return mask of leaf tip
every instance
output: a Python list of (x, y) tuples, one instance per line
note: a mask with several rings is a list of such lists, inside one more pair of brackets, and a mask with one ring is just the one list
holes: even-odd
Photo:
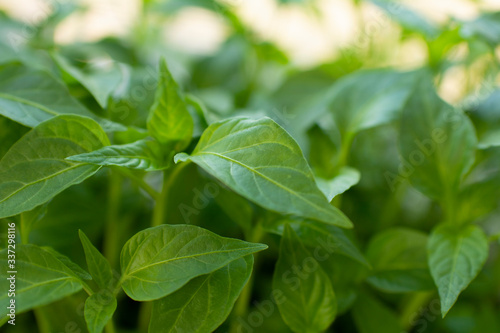
[(184, 153), (179, 153), (174, 156), (174, 163), (177, 164), (180, 162), (185, 162), (189, 160), (190, 156), (188, 154)]

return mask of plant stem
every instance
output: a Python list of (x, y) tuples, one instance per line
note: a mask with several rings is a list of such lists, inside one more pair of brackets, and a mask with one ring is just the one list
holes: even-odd
[[(249, 280), (242, 291), (234, 307), (233, 312), (229, 333), (238, 333), (239, 324), (237, 320), (239, 318), (244, 317), (247, 315), (252, 293), (253, 286), (255, 278), (255, 272), (257, 268), (258, 255), (255, 252), (254, 257), (254, 270)], [(256, 243), (260, 242), (265, 233), (264, 232), (260, 220), (256, 224), (253, 230), (247, 238), (247, 241)]]
[(108, 333), (114, 333), (116, 332), (114, 324), (112, 317), (108, 322), (105, 327), (105, 332)]
[(22, 244), (28, 244), (29, 242), (29, 237), (30, 231), (27, 227), (25, 223), (24, 214), (20, 214), (20, 223), (21, 229), (20, 227), (21, 233), (20, 231), (21, 240)]
[(141, 188), (145, 191), (156, 201), (159, 197), (159, 193), (148, 184), (140, 177), (137, 176), (133, 173), (128, 170), (124, 170), (119, 168), (115, 168), (114, 171), (129, 179), (135, 184)]
[[(346, 132), (341, 144), (340, 150), (338, 154), (337, 164), (335, 167), (335, 173), (337, 176), (342, 167), (346, 166), (350, 149), (354, 136), (352, 133)], [(332, 205), (338, 208), (340, 208), (342, 201), (342, 194), (339, 194), (333, 198), (331, 202)]]
[(431, 299), (435, 294), (434, 292), (418, 292), (411, 296), (411, 297), (405, 305), (402, 311), (400, 318), (400, 324), (404, 331), (410, 331), (410, 330), (414, 324), (415, 319), (417, 319), (419, 315), (422, 311), (424, 306), (425, 306), (429, 303)]
[(142, 302), (141, 305), (139, 312), (138, 325), (138, 331), (141, 332), (148, 332), (148, 329), (151, 316), (152, 308), (152, 302)]
[(120, 204), (120, 200), (122, 188), (122, 180), (121, 176), (112, 171), (111, 172), (109, 178), (109, 183), (107, 212), (107, 216), (105, 236), (103, 251), (104, 256), (109, 260), (111, 267), (116, 267), (118, 256), (119, 238), (119, 226), (118, 219)]

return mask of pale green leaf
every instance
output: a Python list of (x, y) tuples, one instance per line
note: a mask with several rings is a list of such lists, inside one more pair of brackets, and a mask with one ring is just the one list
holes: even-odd
[(91, 118), (97, 121), (105, 130), (114, 131), (126, 130), (125, 126), (100, 118), (88, 110), (74, 98), (70, 94), (65, 86), (45, 71), (37, 70), (18, 64), (8, 64), (0, 67), (0, 114), (24, 125), (30, 127), (34, 127), (43, 122), (53, 117), (63, 114), (74, 114)]
[(443, 225), (436, 228), (432, 233), (429, 239), (428, 246), (429, 265), (433, 279), (438, 288), (441, 304), (441, 310), (443, 317), (445, 316), (456, 301), (459, 295), (479, 273), (487, 258), (488, 254), (488, 241), (485, 234), (479, 227), (472, 225), (465, 226), (461, 229), (456, 226)]
[(339, 129), (344, 139), (348, 136), (352, 136), (362, 131), (391, 121), (397, 118), (402, 110), (414, 86), (414, 82), (418, 76), (415, 72), (406, 73), (383, 69), (362, 71), (351, 74), (337, 81), (332, 88), (329, 98), (329, 103), (336, 125)]
[(359, 182), (361, 175), (359, 171), (353, 168), (349, 167), (342, 167), (334, 178), (330, 179), (325, 179), (320, 177), (316, 177), (316, 182), (319, 188), (324, 194), (327, 198), (330, 202), (336, 196), (343, 193), (348, 190)]
[[(500, 146), (500, 90), (495, 90), (487, 99), (483, 101), (475, 108), (469, 112), (469, 115), (476, 128), (478, 136), (478, 147), (481, 149), (486, 149), (492, 147), (496, 147)], [(477, 99), (477, 95), (475, 94), (471, 97)]]
[[(16, 269), (15, 291), (16, 313), (20, 313), (36, 307), (50, 303), (72, 294), (82, 289), (82, 286), (78, 277), (70, 269), (54, 256), (50, 253), (35, 245), (16, 245), (16, 260), (15, 271)], [(8, 307), (11, 299), (8, 295), (10, 273), (8, 273), (7, 249), (0, 252), (0, 265), (3, 269), (0, 273), (0, 286), (4, 292), (0, 296), (0, 316), (4, 317), (9, 311)]]
[(59, 193), (70, 186), (81, 182), (99, 170), (100, 166), (78, 164), (65, 160), (66, 157), (98, 149), (109, 143), (107, 136), (96, 122), (89, 118), (72, 115), (63, 115), (51, 119), (40, 124), (25, 135), (15, 144), (11, 148), (0, 162), (0, 218), (15, 215), (32, 209), (37, 206), (46, 202)]
[(439, 200), (450, 196), (457, 192), (462, 179), (474, 162), (475, 156), (476, 139), (474, 129), (469, 119), (460, 110), (453, 110), (451, 106), (447, 104), (438, 97), (431, 82), (424, 79), (410, 98), (404, 111), (401, 122), (399, 149), (401, 156), (401, 163), (399, 168), (400, 176), (407, 179), (421, 192), (434, 199)]
[(295, 333), (307, 333), (322, 332), (329, 327), (334, 320), (337, 312), (337, 301), (329, 278), (309, 251), (305, 248), (297, 234), (287, 224), (281, 241), (279, 257), (273, 277), (273, 290), (280, 290), (283, 294), (283, 301), (278, 302), (278, 308), (284, 321)]
[(434, 285), (430, 273), (427, 262), (427, 235), (421, 232), (405, 228), (393, 228), (382, 232), (376, 235), (369, 243), (366, 254), (367, 258), (371, 264), (373, 269), (367, 280), (372, 285), (381, 290), (388, 292), (409, 292), (433, 289)]
[(193, 120), (188, 110), (185, 102), (180, 92), (177, 84), (168, 70), (166, 62), (163, 59), (160, 63), (159, 85), (156, 92), (155, 101), (151, 108), (147, 123), (147, 127), (151, 135), (163, 144), (167, 144), (173, 142), (177, 143), (177, 151), (181, 151), (188, 145), (192, 138), (194, 125)]
[(254, 120), (247, 118), (235, 118), (211, 124), (202, 136), (191, 156), (184, 154), (175, 155), (176, 162), (190, 160), (194, 162), (235, 192), (265, 208), (279, 213), (296, 215), (343, 227), (349, 227), (353, 225), (342, 212), (330, 205), (321, 191), (317, 187), (311, 171), (298, 145), (288, 133), (271, 119), (265, 118)]
[(122, 286), (126, 293), (134, 300), (143, 301), (155, 300), (165, 296), (175, 291), (197, 276), (207, 274), (223, 267), (232, 261), (245, 256), (266, 249), (265, 245), (245, 242), (240, 240), (222, 237), (199, 227), (187, 225), (162, 225), (141, 231), (131, 238), (124, 246), (121, 253)]
[(117, 301), (115, 297), (110, 293), (96, 293), (88, 297), (85, 303), (84, 310), (84, 315), (87, 326), (89, 333), (102, 333), (105, 326), (111, 319), (117, 307)]
[[(164, 157), (163, 149), (157, 141), (144, 139), (128, 144), (107, 146), (92, 152), (68, 157), (67, 160), (104, 166), (120, 166), (140, 170), (148, 171), (161, 170), (167, 168), (171, 162)], [(173, 152), (168, 156), (173, 157)]]
[(197, 277), (175, 292), (161, 299), (154, 301), (149, 330), (152, 333), (182, 332), (203, 333), (211, 333), (226, 319), (243, 288), (248, 281), (252, 272), (253, 262), (253, 256), (250, 255), (236, 260), (221, 268), (211, 273)]
[(108, 261), (94, 246), (88, 238), (83, 231), (79, 230), (79, 235), (85, 254), (88, 269), (93, 279), (97, 283), (98, 287), (104, 290), (112, 288), (113, 283), (113, 275), (111, 267)]

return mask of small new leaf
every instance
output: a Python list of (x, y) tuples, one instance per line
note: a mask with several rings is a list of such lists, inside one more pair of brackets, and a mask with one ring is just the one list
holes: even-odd
[(178, 86), (168, 69), (166, 62), (163, 59), (160, 63), (159, 84), (156, 92), (155, 101), (150, 110), (147, 126), (149, 133), (162, 144), (176, 143), (176, 151), (182, 151), (190, 142), (193, 134), (194, 124)]
[(111, 267), (108, 261), (94, 246), (90, 241), (83, 231), (79, 230), (79, 235), (85, 254), (87, 265), (90, 273), (92, 277), (99, 287), (101, 289), (106, 290), (111, 288), (113, 283), (113, 275)]
[(117, 301), (115, 297), (110, 293), (96, 293), (88, 297), (85, 303), (84, 310), (84, 315), (87, 326), (89, 333), (101, 333), (106, 325), (112, 317), (117, 307)]

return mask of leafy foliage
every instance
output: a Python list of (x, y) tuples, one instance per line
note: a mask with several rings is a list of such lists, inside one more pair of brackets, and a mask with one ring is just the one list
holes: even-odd
[[(0, 241), (0, 325), (3, 332), (159, 332), (359, 332), (363, 333), (438, 332), (499, 332), (500, 175), (499, 12), (485, 11), (468, 21), (452, 17), (438, 21), (407, 4), (386, 0), (353, 0), (350, 8), (354, 37), (328, 56), (305, 67), (288, 42), (278, 41), (253, 22), (244, 11), (255, 4), (221, 0), (143, 1), (130, 33), (89, 42), (58, 43), (58, 32), (85, 8), (76, 3), (60, 3), (36, 23), (21, 22), (0, 11), (0, 219), (4, 227)], [(171, 42), (185, 16), (208, 17), (222, 27), (221, 42), (210, 51), (195, 52)], [(315, 17), (318, 27), (335, 27), (328, 20), (329, 4), (320, 1), (278, 0), (272, 11)], [(300, 54), (309, 52), (308, 45), (301, 45)]]

